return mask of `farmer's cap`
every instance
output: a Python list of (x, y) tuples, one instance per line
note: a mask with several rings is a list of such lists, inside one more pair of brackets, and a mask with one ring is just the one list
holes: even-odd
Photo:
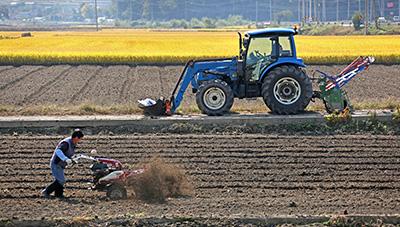
[(74, 129), (74, 130), (71, 136), (73, 138), (77, 138), (75, 137), (79, 138), (79, 139), (84, 137), (84, 135), (82, 131), (78, 128)]

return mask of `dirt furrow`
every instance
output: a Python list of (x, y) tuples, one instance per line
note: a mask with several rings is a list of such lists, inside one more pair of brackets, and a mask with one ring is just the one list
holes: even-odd
[[(116, 144), (123, 143), (154, 143), (161, 144), (159, 141), (171, 143), (175, 143), (177, 141), (187, 141), (193, 143), (203, 144), (206, 138), (207, 142), (216, 143), (231, 143), (231, 140), (243, 140), (248, 141), (249, 145), (252, 143), (258, 143), (275, 142), (272, 144), (276, 146), (283, 143), (292, 142), (297, 145), (306, 144), (311, 144), (331, 146), (338, 146), (349, 143), (353, 144), (356, 143), (362, 145), (370, 145), (376, 143), (384, 143), (388, 141), (393, 142), (397, 142), (398, 135), (353, 135), (337, 136), (339, 135), (321, 136), (316, 135), (312, 136), (301, 135), (303, 136), (279, 135), (245, 134), (241, 135), (223, 134), (186, 134), (182, 135), (176, 134), (162, 134), (158, 135), (152, 134), (146, 134), (144, 135), (116, 135), (111, 137), (102, 135), (88, 136), (85, 141), (88, 143), (95, 142), (100, 144), (104, 143), (113, 142)], [(28, 136), (23, 135), (17, 136), (7, 136), (1, 135), (0, 139), (6, 141), (25, 141), (26, 143), (33, 142), (40, 139), (39, 143), (49, 143), (47, 142), (63, 138), (63, 136), (40, 136), (36, 135)]]
[[(117, 149), (112, 152), (108, 151), (104, 152), (101, 151), (101, 156), (111, 156), (115, 158), (139, 158), (147, 154), (154, 154), (161, 155), (166, 158), (185, 158), (189, 159), (202, 158), (240, 158), (244, 159), (257, 158), (263, 159), (274, 158), (287, 158), (310, 159), (319, 158), (323, 159), (332, 158), (345, 159), (350, 158), (362, 158), (366, 159), (371, 158), (400, 158), (400, 154), (394, 153), (392, 149), (379, 149), (375, 148), (371, 149), (359, 149), (343, 150), (332, 152), (329, 150), (317, 150), (311, 149), (304, 150), (288, 149), (283, 152), (282, 150), (279, 151), (267, 149), (257, 149), (255, 148), (250, 150), (236, 149), (227, 149), (219, 148), (213, 151), (203, 152), (200, 153), (192, 152), (194, 149), (187, 148), (183, 149), (179, 153), (174, 149), (159, 149), (148, 152), (145, 148), (133, 150), (129, 149)], [(0, 158), (45, 158), (51, 156), (52, 152), (52, 149), (34, 149), (30, 150), (22, 151), (10, 155), (10, 149), (0, 153)]]
[(7, 71), (14, 69), (14, 66), (0, 66), (0, 77), (3, 76), (3, 75), (8, 73)]
[[(217, 149), (242, 149), (246, 151), (254, 149), (258, 149), (279, 150), (284, 149), (290, 152), (295, 151), (301, 151), (307, 149), (311, 149), (316, 151), (320, 150), (333, 151), (346, 149), (350, 151), (354, 150), (358, 151), (364, 148), (369, 149), (377, 148), (378, 149), (400, 149), (400, 144), (399, 137), (394, 137), (390, 143), (385, 142), (368, 144), (361, 144), (357, 141), (355, 141), (351, 144), (346, 142), (336, 145), (331, 145), (315, 144), (304, 142), (300, 145), (295, 141), (268, 141), (245, 143), (231, 144), (233, 143), (215, 142), (199, 143), (190, 140), (164, 141), (154, 141), (153, 143), (139, 142), (135, 141), (124, 143), (120, 143), (116, 141), (99, 142), (88, 139), (78, 147), (83, 150), (94, 148), (108, 152), (113, 152), (114, 149), (128, 148), (133, 150), (147, 148), (170, 149), (180, 149), (184, 148), (189, 149), (196, 149), (205, 150), (202, 152), (213, 152)], [(25, 143), (28, 145), (32, 144), (34, 150), (41, 150), (51, 149), (53, 145), (58, 139), (51, 140), (44, 142), (38, 138), (35, 142), (35, 140)], [(5, 149), (14, 148), (14, 144), (16, 140), (12, 140), (4, 139), (0, 145), (0, 152)], [(281, 145), (287, 143), (286, 147)]]
[[(372, 172), (370, 176), (366, 174), (362, 176), (358, 175), (352, 176), (349, 180), (349, 175), (339, 176), (326, 175), (318, 176), (302, 176), (294, 172), (292, 173), (284, 173), (278, 176), (275, 174), (266, 175), (260, 174), (259, 175), (253, 174), (229, 174), (223, 175), (207, 174), (197, 175), (192, 177), (196, 182), (209, 184), (218, 183), (235, 183), (240, 182), (249, 184), (252, 183), (280, 183), (295, 182), (307, 184), (310, 183), (335, 183), (339, 184), (347, 182), (348, 183), (368, 183), (382, 185), (394, 183), (400, 183), (400, 179), (392, 175), (376, 175)], [(11, 177), (0, 179), (0, 183), (21, 184), (32, 184), (49, 181), (52, 177), (48, 175), (36, 175), (32, 176), (24, 175), (26, 176)], [(68, 175), (68, 182), (73, 183), (80, 183), (91, 182), (91, 177), (89, 173), (86, 175)], [(192, 174), (189, 170), (188, 174)], [(5, 186), (1, 186), (0, 189), (4, 187)]]
[(38, 98), (41, 96), (52, 87), (57, 83), (59, 83), (60, 79), (68, 74), (72, 68), (72, 66), (68, 66), (61, 72), (51, 80), (42, 85), (40, 88), (31, 94), (19, 103), (18, 104), (18, 105), (29, 104), (27, 103), (32, 104), (38, 101), (34, 100)]
[(127, 71), (124, 77), (122, 85), (119, 92), (118, 99), (121, 102), (126, 102), (126, 98), (125, 95), (127, 91), (125, 90), (129, 89), (132, 83), (131, 77), (133, 69), (135, 68), (130, 67)]
[[(367, 159), (353, 158), (346, 158), (342, 159), (332, 158), (317, 158), (305, 159), (303, 160), (299, 158), (273, 158), (264, 160), (259, 158), (232, 158), (228, 157), (216, 158), (211, 157), (209, 158), (194, 158), (190, 159), (184, 158), (177, 158), (165, 156), (161, 155), (160, 157), (170, 161), (181, 162), (182, 164), (189, 163), (194, 163), (198, 164), (202, 163), (211, 165), (216, 164), (229, 165), (229, 164), (252, 165), (273, 165), (282, 164), (321, 165), (327, 164), (346, 165), (366, 165), (389, 164), (400, 164), (400, 159), (392, 158), (371, 158)], [(34, 158), (19, 158), (21, 159), (12, 160), (6, 159), (0, 160), (0, 165), (5, 164), (11, 164), (15, 163), (20, 164), (28, 164), (36, 161), (36, 164), (41, 164), (48, 163), (47, 159), (38, 160)], [(125, 157), (120, 158), (116, 156), (115, 158), (124, 162), (131, 160)], [(151, 158), (153, 155), (150, 154), (146, 156), (139, 159), (147, 158)]]
[[(8, 72), (7, 74), (12, 76), (5, 76), (1, 77), (2, 84), (0, 87), (0, 94), (5, 93), (5, 90), (8, 89), (13, 86), (19, 82), (32, 75), (42, 70), (45, 70), (45, 68), (41, 66), (34, 66), (36, 67), (23, 68), (20, 72), (20, 68), (17, 68), (12, 71), (13, 72)], [(17, 91), (19, 90), (15, 90), (13, 91)], [(18, 95), (17, 93), (14, 95)]]
[[(77, 85), (81, 88), (77, 89), (74, 89), (72, 95), (70, 95), (69, 103), (76, 103), (76, 100), (83, 96), (85, 96), (85, 91), (92, 82), (94, 82), (96, 77), (100, 71), (101, 71), (102, 67), (95, 67), (94, 69), (90, 70), (89, 75), (91, 76), (85, 75), (85, 81), (83, 84)], [(76, 83), (75, 81), (74, 86)]]
[(134, 67), (130, 69), (126, 75), (126, 79), (123, 85), (123, 87), (119, 96), (119, 99), (124, 103), (133, 103), (132, 94), (134, 94), (135, 89), (133, 89), (137, 86), (139, 86), (138, 81), (138, 77), (136, 76), (138, 73), (139, 67)]
[[(88, 209), (95, 209), (97, 214), (114, 212), (127, 213), (138, 207), (146, 207), (137, 212), (160, 210), (160, 213), (194, 215), (185, 212), (207, 215), (211, 213), (224, 215), (231, 214), (261, 215), (280, 214), (324, 214), (328, 212), (342, 212), (346, 210), (357, 213), (381, 213), (390, 214), (397, 213), (400, 202), (399, 196), (400, 180), (400, 157), (399, 153), (400, 141), (398, 136), (351, 135), (346, 137), (336, 136), (280, 136), (254, 134), (256, 135), (155, 135), (87, 136), (79, 146), (79, 151), (88, 151), (92, 148), (97, 148), (100, 156), (118, 159), (131, 168), (141, 167), (139, 163), (156, 155), (168, 162), (183, 167), (194, 187), (194, 196), (187, 198), (172, 199), (165, 205), (137, 205), (142, 203), (135, 200), (121, 201), (117, 203), (112, 203), (105, 199), (105, 193), (89, 191), (91, 175), (89, 168), (90, 162), (82, 162), (66, 170), (67, 183), (65, 192), (76, 202), (70, 204), (70, 210), (76, 215), (84, 216)], [(55, 214), (67, 215), (56, 208), (63, 205), (56, 201), (39, 200), (39, 192), (52, 181), (49, 166), (49, 161), (55, 145), (62, 136), (27, 136), (13, 137), (0, 137), (0, 202), (7, 203), (7, 209), (0, 206), (0, 212), (4, 217), (11, 214), (26, 216), (32, 210), (39, 216), (49, 212), (42, 212), (44, 208), (52, 209)]]
[[(23, 104), (24, 100), (26, 100), (32, 95), (33, 95), (42, 89), (42, 86), (54, 81), (54, 78), (67, 68), (68, 66), (53, 66), (55, 67), (39, 68), (29, 73), (22, 77), (17, 80), (7, 84), (6, 88), (0, 92), (0, 96), (9, 101), (5, 101), (5, 104), (15, 105), (20, 106)], [(30, 104), (29, 102), (25, 104)]]
[(88, 81), (87, 85), (85, 88), (84, 94), (82, 94), (74, 101), (78, 103), (96, 103), (102, 105), (123, 104), (121, 103), (125, 103), (119, 99), (120, 90), (123, 86), (124, 78), (128, 76), (130, 68), (129, 66), (121, 67), (110, 66), (106, 67), (102, 67), (100, 71), (98, 71), (97, 75), (92, 80)]

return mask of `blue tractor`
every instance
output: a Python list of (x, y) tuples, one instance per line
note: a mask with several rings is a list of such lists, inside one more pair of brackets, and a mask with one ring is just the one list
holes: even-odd
[[(320, 98), (329, 105), (330, 98), (322, 95), (326, 93), (313, 93), (311, 80), (304, 71), (305, 66), (302, 59), (297, 58), (294, 37), (297, 33), (295, 29), (273, 28), (250, 31), (243, 36), (239, 33), (239, 57), (220, 59), (192, 60), (187, 62), (169, 100), (160, 99), (156, 101), (150, 99), (140, 100), (138, 105), (144, 109), (145, 114), (152, 115), (172, 115), (180, 105), (184, 97), (185, 92), (190, 84), (196, 96), (196, 102), (202, 113), (212, 116), (220, 116), (230, 111), (235, 98), (253, 98), (262, 97), (266, 105), (273, 113), (285, 115), (303, 112), (312, 98)], [(332, 78), (327, 75), (323, 75), (323, 79), (331, 80)], [(336, 91), (341, 93), (340, 86), (334, 86)], [(341, 105), (340, 112), (347, 106)], [(340, 103), (348, 103), (340, 99)], [(336, 81), (331, 82), (336, 85)]]
[(177, 110), (190, 83), (194, 94), (195, 92), (197, 105), (202, 113), (212, 116), (220, 116), (230, 111), (234, 99), (253, 98), (262, 97), (265, 103), (273, 113), (286, 115), (303, 112), (311, 100), (317, 98), (322, 100), (328, 113), (341, 112), (347, 110), (351, 112), (352, 108), (345, 91), (341, 88), (359, 73), (367, 69), (374, 61), (374, 57), (358, 57), (337, 75), (332, 75), (316, 70), (320, 76), (318, 80), (319, 91), (313, 91), (311, 81), (304, 71), (305, 66), (302, 59), (297, 58), (294, 37), (297, 33), (296, 29), (272, 28), (246, 32), (243, 38), (239, 32), (239, 47), (240, 51), (238, 57), (219, 59), (193, 60), (187, 62), (169, 100), (160, 99), (156, 101), (151, 99), (139, 100), (139, 107), (143, 108), (146, 115), (171, 115)]

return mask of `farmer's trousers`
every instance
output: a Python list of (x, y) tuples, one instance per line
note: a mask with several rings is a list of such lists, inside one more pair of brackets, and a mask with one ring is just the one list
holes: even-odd
[(53, 192), (55, 192), (55, 196), (58, 197), (63, 197), (63, 192), (65, 180), (64, 171), (64, 169), (59, 165), (51, 163), (51, 169), (54, 180), (50, 185), (46, 187), (45, 192), (50, 195)]
[(52, 163), (51, 164), (51, 171), (54, 178), (56, 180), (62, 185), (64, 185), (65, 181), (64, 168), (63, 169), (60, 165)]

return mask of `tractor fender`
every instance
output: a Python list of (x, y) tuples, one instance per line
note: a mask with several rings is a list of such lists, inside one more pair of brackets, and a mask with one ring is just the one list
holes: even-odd
[(287, 62), (289, 61), (282, 62), (278, 61), (268, 66), (261, 74), (260, 79), (259, 77), (259, 81), (261, 84), (263, 80), (267, 75), (270, 71), (277, 67), (285, 65), (290, 65), (299, 67), (304, 68), (306, 68), (306, 65), (301, 61), (293, 61)]

